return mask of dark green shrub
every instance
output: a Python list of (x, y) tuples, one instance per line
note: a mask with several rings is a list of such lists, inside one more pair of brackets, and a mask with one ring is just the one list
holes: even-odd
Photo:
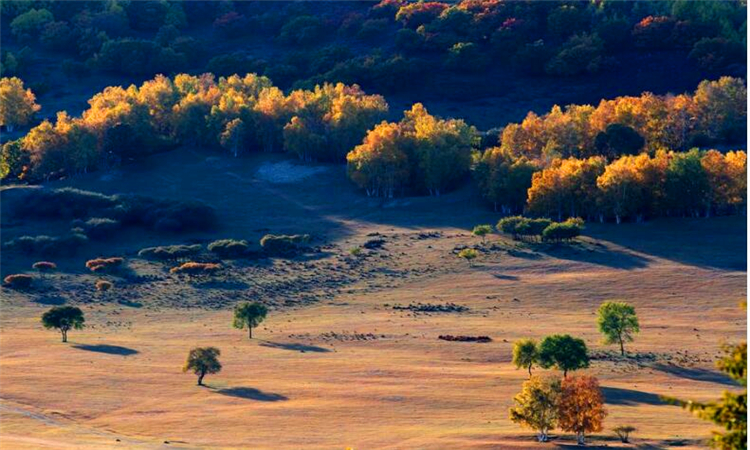
[(579, 236), (583, 228), (581, 219), (574, 219), (563, 222), (550, 224), (542, 233), (542, 237), (545, 242), (554, 242), (569, 241)]
[(27, 195), (23, 202), (20, 201), (15, 213), (23, 217), (46, 218), (59, 218), (68, 219), (89, 217), (96, 213), (100, 213), (115, 207), (119, 203), (115, 197), (93, 192), (71, 188), (51, 189), (38, 189)]
[(119, 221), (107, 218), (91, 218), (81, 224), (81, 227), (89, 238), (94, 239), (104, 239), (112, 236), (114, 232), (120, 229), (121, 225)]
[(28, 255), (63, 256), (69, 256), (74, 255), (79, 248), (88, 242), (88, 238), (83, 234), (74, 233), (61, 237), (53, 237), (44, 235), (34, 236), (23, 236), (12, 240), (6, 243), (3, 247), (8, 250), (15, 250)]
[(145, 248), (138, 252), (138, 256), (144, 258), (160, 260), (172, 260), (184, 258), (198, 254), (202, 251), (202, 247), (199, 243), (194, 245), (182, 245), (160, 246)]
[(247, 254), (250, 247), (247, 241), (243, 240), (224, 239), (212, 242), (207, 247), (208, 250), (222, 258), (236, 258)]
[(502, 219), (497, 223), (496, 228), (497, 230), (507, 234), (513, 234), (514, 238), (518, 236), (517, 229), (519, 225), (528, 221), (529, 220), (521, 216), (510, 216)]
[(283, 43), (290, 45), (310, 45), (321, 42), (319, 41), (325, 37), (326, 28), (320, 18), (313, 16), (299, 16), (286, 23), (282, 28), (278, 39)]

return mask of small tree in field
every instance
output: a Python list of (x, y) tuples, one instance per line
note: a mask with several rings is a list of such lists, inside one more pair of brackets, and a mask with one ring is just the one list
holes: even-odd
[(460, 251), (458, 254), (459, 257), (464, 259), (468, 262), (470, 267), (473, 265), (472, 262), (474, 259), (478, 257), (478, 253), (476, 250), (467, 248)]
[(557, 405), (560, 393), (560, 379), (555, 377), (547, 377), (533, 376), (523, 383), (522, 391), (514, 397), (515, 406), (510, 408), (510, 418), (513, 422), (538, 431), (538, 442), (546, 442), (548, 438), (548, 432), (556, 426), (558, 415), (558, 409)]
[(473, 235), (478, 236), (482, 238), (482, 242), (485, 243), (486, 241), (486, 236), (491, 233), (492, 233), (492, 227), (489, 225), (478, 225), (473, 228), (472, 233)]
[(183, 369), (184, 372), (191, 371), (198, 376), (197, 385), (203, 386), (202, 381), (206, 374), (214, 374), (220, 372), (222, 367), (218, 359), (220, 355), (220, 350), (214, 347), (206, 347), (204, 348), (198, 347), (190, 350), (187, 360)]
[(235, 306), (233, 326), (238, 329), (248, 328), (248, 335), (249, 339), (252, 339), (252, 329), (260, 324), (265, 318), (268, 312), (267, 307), (257, 302), (247, 302)]
[(632, 426), (627, 425), (625, 426), (618, 426), (613, 429), (615, 433), (620, 439), (622, 443), (629, 443), (629, 436), (632, 432), (636, 431), (636, 428)]
[(607, 414), (604, 405), (603, 396), (597, 378), (588, 376), (564, 378), (561, 384), (561, 392), (558, 404), (559, 425), (562, 430), (576, 433), (577, 440), (579, 445), (585, 445), (585, 434), (603, 430), (603, 421)]
[(563, 372), (566, 378), (569, 370), (575, 370), (588, 367), (589, 363), (588, 351), (585, 342), (581, 339), (575, 338), (569, 335), (552, 335), (544, 338), (541, 342), (539, 348), (539, 362), (542, 367), (546, 368), (555, 367)]
[(43, 277), (48, 273), (54, 271), (57, 267), (55, 263), (47, 261), (40, 261), (33, 264), (32, 268), (38, 271), (41, 277)]
[(536, 341), (529, 339), (522, 339), (514, 342), (513, 353), (513, 364), (518, 368), (527, 368), (529, 375), (531, 379), (533, 365), (538, 362), (539, 355)]
[(62, 342), (67, 342), (67, 334), (70, 329), (82, 329), (84, 325), (85, 319), (82, 311), (78, 307), (68, 306), (61, 306), (52, 308), (43, 314), (41, 319), (44, 327), (48, 329), (54, 328), (60, 330), (62, 337)]
[(633, 334), (639, 333), (639, 323), (633, 306), (623, 302), (608, 301), (603, 303), (598, 310), (598, 324), (599, 330), (604, 336), (604, 342), (608, 344), (620, 343), (621, 355), (625, 356), (624, 342), (633, 342)]

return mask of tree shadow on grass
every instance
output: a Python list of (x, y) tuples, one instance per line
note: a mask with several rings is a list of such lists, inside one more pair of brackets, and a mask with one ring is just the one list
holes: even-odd
[(299, 343), (280, 343), (269, 341), (262, 341), (259, 345), (266, 347), (286, 350), (303, 352), (324, 353), (332, 351), (326, 348), (317, 346)]
[(666, 364), (656, 364), (651, 366), (653, 369), (661, 371), (665, 373), (679, 377), (697, 381), (716, 383), (729, 386), (738, 386), (740, 385), (728, 376), (718, 371), (700, 368), (693, 368), (683, 367)]
[(73, 345), (74, 348), (87, 351), (110, 354), (115, 355), (127, 356), (132, 355), (139, 353), (138, 351), (127, 347), (112, 345), (102, 344), (94, 345), (82, 344)]
[(271, 402), (284, 401), (288, 400), (288, 397), (275, 393), (264, 392), (255, 388), (243, 387), (236, 387), (230, 388), (215, 389), (216, 392), (222, 395), (265, 402)]
[(555, 258), (599, 265), (619, 269), (629, 270), (648, 267), (649, 259), (630, 252), (624, 252), (605, 247), (591, 245), (579, 243), (573, 243), (571, 244), (537, 244), (534, 249)]
[(204, 281), (199, 281), (192, 284), (193, 287), (200, 289), (214, 289), (237, 290), (241, 290), (248, 289), (250, 286), (246, 283), (241, 281), (227, 280), (206, 280)]
[(603, 386), (601, 389), (607, 404), (616, 405), (635, 406), (639, 404), (657, 405), (666, 404), (658, 395), (651, 393), (635, 390), (620, 388)]
[(68, 301), (64, 298), (59, 296), (45, 296), (34, 299), (34, 302), (39, 304), (46, 305), (50, 305), (57, 306), (65, 304)]

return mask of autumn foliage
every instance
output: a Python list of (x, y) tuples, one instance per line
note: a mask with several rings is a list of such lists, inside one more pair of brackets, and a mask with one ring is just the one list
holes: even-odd
[(579, 444), (585, 444), (585, 434), (593, 432), (597, 432), (603, 430), (603, 422), (607, 412), (604, 407), (604, 400), (597, 378), (589, 376), (564, 377), (561, 384), (561, 391), (558, 404), (559, 426), (563, 431), (575, 432)]

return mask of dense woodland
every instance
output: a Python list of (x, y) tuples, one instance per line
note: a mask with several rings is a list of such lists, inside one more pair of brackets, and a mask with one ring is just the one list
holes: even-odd
[[(110, 167), (183, 145), (216, 149), (238, 157), (251, 151), (286, 152), (306, 161), (347, 163), (349, 178), (369, 196), (440, 195), (473, 180), (489, 205), (506, 214), (524, 213), (557, 218), (584, 216), (587, 220), (642, 220), (649, 217), (745, 213), (746, 152), (746, 118), (746, 82), (741, 78), (723, 76), (701, 82), (692, 93), (616, 97), (591, 105), (554, 106), (547, 114), (530, 113), (519, 123), (499, 123), (490, 131), (480, 131), (464, 120), (434, 116), (420, 103), (413, 104), (398, 122), (386, 122), (390, 109), (382, 94), (392, 91), (386, 80), (408, 83), (423, 80), (410, 67), (428, 70), (438, 61), (440, 72), (483, 70), (493, 64), (506, 64), (528, 75), (560, 77), (608, 69), (621, 51), (655, 51), (681, 47), (707, 73), (745, 62), (745, 6), (738, 2), (514, 2), (467, 0), (455, 3), (386, 1), (376, 4), (342, 5), (317, 11), (317, 4), (291, 3), (269, 8), (257, 2), (3, 2), (2, 11), (15, 41), (64, 53), (79, 50), (61, 65), (77, 79), (92, 71), (112, 71), (131, 76), (161, 73), (139, 85), (112, 86), (93, 96), (79, 118), (62, 111), (38, 123), (35, 87), (23, 83), (23, 50), (3, 53), (3, 75), (0, 85), (0, 118), (7, 131), (32, 126), (24, 137), (3, 144), (0, 175), (7, 182), (38, 182)], [(200, 58), (201, 40), (187, 35), (203, 28), (205, 39), (249, 39), (250, 32), (273, 37), (299, 66), (240, 60), (239, 53)], [(352, 57), (339, 42), (378, 40), (380, 35), (395, 41), (367, 56)]]

